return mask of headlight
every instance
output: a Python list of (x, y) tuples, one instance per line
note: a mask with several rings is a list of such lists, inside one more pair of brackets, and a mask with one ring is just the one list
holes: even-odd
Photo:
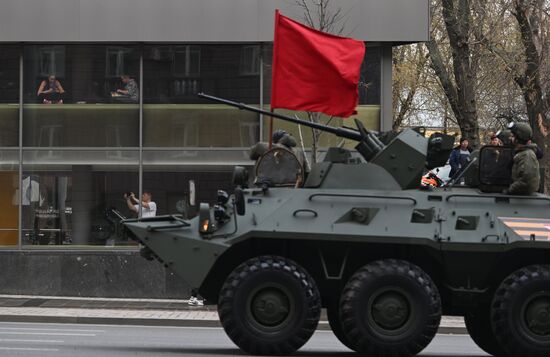
[(207, 203), (200, 203), (199, 210), (199, 233), (202, 234), (206, 234), (211, 233), (214, 229), (214, 227), (212, 223), (209, 204)]

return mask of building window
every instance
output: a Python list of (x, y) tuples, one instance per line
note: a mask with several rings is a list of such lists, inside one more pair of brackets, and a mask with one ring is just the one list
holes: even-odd
[(39, 47), (39, 54), (40, 76), (47, 77), (51, 75), (55, 75), (56, 77), (61, 78), (65, 76), (65, 46), (45, 46), (43, 47)]
[(22, 233), (22, 246), (55, 246), (74, 247), (91, 245), (96, 246), (135, 246), (135, 242), (129, 240), (122, 233), (118, 224), (121, 218), (134, 216), (123, 197), (125, 192), (132, 191), (138, 194), (138, 151), (121, 150), (119, 154), (113, 155), (114, 151), (25, 150), (23, 154), (23, 174), (21, 183)]
[(260, 46), (257, 45), (253, 46), (243, 46), (241, 50), (240, 65), (239, 70), (240, 74), (245, 75), (259, 75), (260, 71)]
[(196, 215), (198, 206), (200, 202), (207, 202), (212, 204), (216, 204), (217, 190), (224, 190), (231, 193), (231, 183), (232, 171), (228, 169), (224, 170), (211, 170), (206, 166), (202, 167), (198, 170), (189, 170), (181, 165), (170, 165), (166, 166), (150, 165), (144, 165), (143, 182), (144, 188), (152, 193), (152, 200), (157, 204), (157, 214), (161, 215), (166, 214), (180, 214), (186, 218), (191, 218)]
[(200, 70), (201, 52), (199, 46), (185, 45), (187, 46), (179, 46), (175, 47), (172, 65), (172, 72), (175, 77), (198, 77), (200, 74)]
[[(29, 147), (139, 147), (139, 67), (140, 51), (138, 46), (120, 46), (89, 44), (77, 44), (73, 45), (24, 45), (24, 67), (23, 146)], [(129, 75), (134, 85), (136, 96), (117, 94), (117, 89), (125, 89), (126, 85), (119, 76), (123, 74)], [(53, 86), (57, 89), (55, 93), (39, 93), (39, 88), (47, 89)], [(51, 69), (56, 76), (55, 82), (50, 83), (49, 76)]]
[(11, 147), (19, 145), (19, 72), (21, 47), (13, 45), (0, 45), (0, 147)]
[(106, 52), (106, 78), (119, 78), (120, 76), (128, 74), (127, 68), (125, 65), (125, 58), (130, 54), (132, 50), (127, 48), (121, 47), (107, 47)]
[(0, 150), (0, 209), (2, 213), (0, 216), (0, 246), (18, 246), (18, 241), (19, 213), (18, 207), (19, 199), (19, 166), (18, 149), (5, 149)]
[[(144, 109), (143, 113), (144, 147), (206, 147), (210, 148), (241, 147), (249, 147), (259, 140), (259, 119), (257, 114), (240, 110), (205, 100), (195, 96), (199, 91), (222, 97), (254, 104), (258, 103), (260, 90), (259, 72), (256, 74), (250, 73), (252, 62), (259, 64), (260, 58), (255, 46), (212, 44), (207, 45), (176, 45), (172, 46), (160, 45), (145, 46), (144, 55)], [(243, 61), (242, 53), (246, 53), (251, 62)], [(246, 74), (242, 73), (241, 69), (246, 69)], [(247, 68), (241, 67), (247, 62)]]
[(359, 98), (359, 105), (380, 105), (381, 101), (381, 63), (382, 51), (381, 47), (376, 46), (376, 47), (366, 47), (365, 57), (361, 69), (360, 75)]

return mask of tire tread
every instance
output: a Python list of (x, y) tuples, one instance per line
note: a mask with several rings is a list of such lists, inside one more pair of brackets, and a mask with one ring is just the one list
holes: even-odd
[(550, 282), (550, 265), (532, 265), (517, 270), (504, 279), (496, 291), (493, 300), (491, 307), (491, 321), (494, 333), (503, 349), (511, 356), (520, 355), (526, 357), (546, 357), (550, 355), (550, 350), (542, 351), (535, 348), (532, 343), (522, 343), (517, 337), (510, 327), (515, 325), (518, 321), (510, 321), (510, 314), (508, 313), (512, 308), (513, 299), (514, 295), (524, 289), (530, 284), (540, 280)]
[[(321, 308), (320, 294), (314, 281), (308, 273), (296, 263), (288, 259), (277, 256), (260, 256), (248, 260), (240, 265), (230, 274), (221, 288), (218, 305), (218, 314), (223, 327), (230, 339), (243, 350), (251, 354), (270, 355), (287, 355), (293, 353), (307, 342), (316, 329), (319, 321)], [(238, 326), (236, 319), (243, 318), (235, 315), (233, 309), (233, 300), (237, 287), (252, 275), (266, 270), (283, 272), (300, 283), (306, 294), (308, 309), (304, 323), (291, 337), (281, 343), (261, 343), (250, 336)]]
[[(424, 349), (431, 341), (437, 332), (441, 318), (441, 302), (438, 290), (430, 277), (416, 265), (406, 261), (394, 259), (386, 259), (373, 262), (362, 268), (354, 274), (344, 289), (340, 304), (340, 316), (343, 328), (350, 342), (356, 351), (363, 353), (371, 357), (414, 356)], [(421, 336), (399, 345), (376, 343), (369, 341), (368, 337), (362, 335), (356, 322), (356, 313), (352, 303), (364, 283), (372, 277), (380, 277), (386, 275), (396, 275), (407, 276), (417, 282), (422, 289), (430, 299), (430, 311), (428, 315), (428, 322), (422, 332)]]

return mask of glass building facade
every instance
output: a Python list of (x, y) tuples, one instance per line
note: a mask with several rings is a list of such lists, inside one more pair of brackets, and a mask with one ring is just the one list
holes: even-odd
[[(64, 248), (69, 249), (134, 249), (135, 245), (117, 235), (116, 213), (126, 217), (133, 216), (122, 196), (127, 192), (150, 191), (158, 207), (157, 214), (184, 213), (193, 216), (190, 195), (198, 202), (213, 202), (217, 189), (229, 190), (233, 165), (253, 165), (248, 158), (248, 147), (268, 136), (267, 117), (199, 99), (195, 94), (202, 92), (269, 109), (271, 80), (271, 43), (223, 44), (116, 43), (40, 43), (0, 44), (0, 206), (0, 245), (2, 249)], [(378, 129), (380, 118), (381, 92), (381, 48), (368, 45), (361, 73), (359, 117), (369, 128)], [(323, 147), (339, 143), (327, 134), (322, 141)], [(341, 118), (323, 118), (332, 125), (342, 125)], [(277, 122), (276, 126), (295, 132), (293, 125)], [(131, 85), (135, 91), (133, 96), (123, 94)]]

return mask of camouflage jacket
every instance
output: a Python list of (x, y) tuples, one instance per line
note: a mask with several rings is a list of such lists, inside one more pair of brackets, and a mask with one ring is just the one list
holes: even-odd
[(539, 187), (540, 177), (539, 164), (537, 160), (535, 152), (536, 148), (536, 145), (527, 145), (517, 149), (513, 159), (512, 174), (512, 183), (507, 191), (511, 194), (529, 195), (537, 191)]

